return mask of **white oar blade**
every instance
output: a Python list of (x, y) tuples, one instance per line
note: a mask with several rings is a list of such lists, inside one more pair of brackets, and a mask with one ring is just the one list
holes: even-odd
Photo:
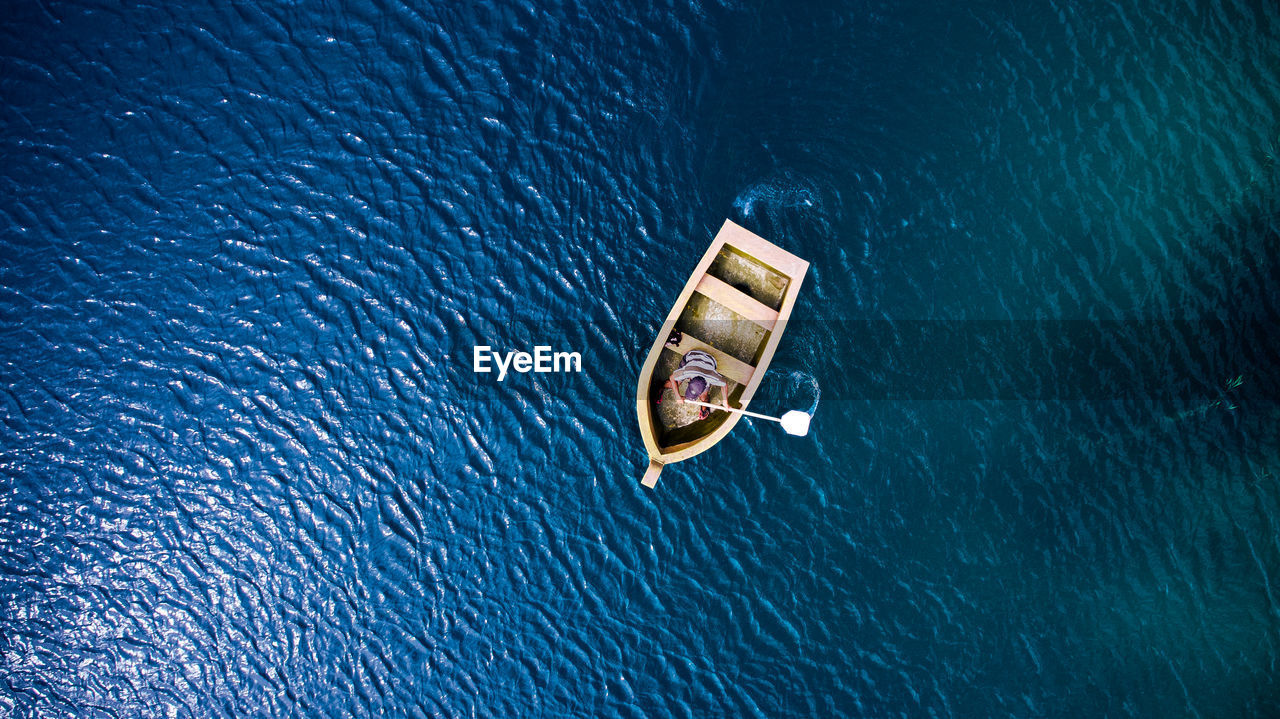
[(798, 436), (806, 436), (810, 427), (811, 415), (806, 412), (798, 410), (786, 412), (779, 420), (783, 428), (788, 434)]

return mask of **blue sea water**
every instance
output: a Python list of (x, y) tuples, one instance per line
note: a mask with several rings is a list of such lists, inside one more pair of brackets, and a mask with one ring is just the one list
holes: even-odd
[[(0, 48), (0, 715), (20, 717), (406, 716), (411, 717), (1280, 717), (1280, 166), (1280, 9), (1267, 2), (841, 2), (104, 3), (37, 0), (6, 6)], [(634, 383), (644, 352), (692, 267), (726, 216), (812, 262), (799, 304), (753, 410), (812, 409), (813, 433), (801, 440), (746, 421), (713, 450), (666, 470), (655, 492), (638, 486), (645, 459), (634, 416)], [(524, 349), (540, 343), (584, 354), (582, 374), (494, 376), (471, 372), (472, 346)]]

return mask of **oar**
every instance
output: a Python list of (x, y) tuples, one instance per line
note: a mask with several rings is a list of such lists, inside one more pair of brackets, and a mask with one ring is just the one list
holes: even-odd
[(779, 422), (786, 433), (797, 436), (805, 436), (808, 432), (811, 419), (811, 415), (806, 412), (799, 410), (789, 411), (779, 418), (735, 408), (712, 404), (695, 400), (685, 400), (686, 403), (737, 413), (752, 417)]

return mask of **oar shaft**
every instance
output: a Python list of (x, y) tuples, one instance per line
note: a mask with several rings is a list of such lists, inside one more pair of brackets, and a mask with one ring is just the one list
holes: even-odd
[(781, 422), (780, 418), (770, 416), (731, 407), (726, 408), (725, 406), (703, 402), (695, 400), (685, 400), (686, 403), (742, 414), (748, 416), (777, 422)]

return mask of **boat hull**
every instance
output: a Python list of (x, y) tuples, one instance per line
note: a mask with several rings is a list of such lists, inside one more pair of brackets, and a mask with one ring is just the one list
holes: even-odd
[(727, 219), (680, 293), (652, 345), (640, 372), (636, 396), (638, 421), (650, 463), (641, 483), (652, 488), (665, 465), (688, 459), (712, 447), (731, 431), (742, 415), (715, 410), (705, 419), (694, 419), (682, 413), (688, 405), (680, 405), (669, 392), (666, 409), (657, 403), (664, 393), (663, 385), (685, 352), (698, 348), (713, 355), (728, 384), (723, 390), (731, 406), (746, 409), (761, 382), (786, 327), (809, 264)]

